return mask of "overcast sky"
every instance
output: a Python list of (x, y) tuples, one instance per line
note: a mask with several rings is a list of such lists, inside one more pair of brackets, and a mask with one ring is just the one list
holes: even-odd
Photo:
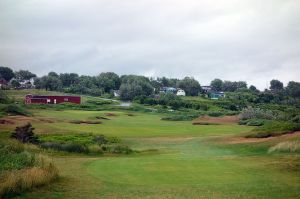
[(220, 78), (224, 80), (245, 80), (261, 89), (265, 88), (270, 80), (274, 78), (282, 81), (286, 84), (290, 80), (299, 81), (300, 69), (300, 0), (129, 0), (0, 0), (0, 65), (11, 67), (15, 70), (26, 69), (42, 76), (50, 71), (63, 72), (75, 72), (80, 74), (95, 75), (101, 72), (113, 71), (118, 74), (137, 74), (156, 77), (161, 76), (181, 78), (185, 76), (192, 76), (203, 85), (208, 84), (213, 78)]

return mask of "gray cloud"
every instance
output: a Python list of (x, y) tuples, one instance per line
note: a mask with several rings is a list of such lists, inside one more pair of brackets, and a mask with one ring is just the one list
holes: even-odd
[(150, 76), (159, 76), (176, 77), (193, 76), (203, 84), (207, 84), (215, 77), (227, 80), (245, 80), (263, 89), (272, 78), (277, 78), (286, 83), (290, 80), (297, 80), (300, 73), (300, 11), (300, 0), (243, 0), (214, 1), (204, 0), (188, 0), (184, 1), (174, 0), (132, 0), (128, 1), (114, 0), (26, 0), (1, 0), (0, 5), (0, 65), (9, 66), (16, 70), (21, 69), (28, 69), (40, 75), (45, 74), (50, 71), (65, 72), (76, 72), (82, 74), (94, 75), (104, 71), (113, 71), (119, 74), (140, 74)]

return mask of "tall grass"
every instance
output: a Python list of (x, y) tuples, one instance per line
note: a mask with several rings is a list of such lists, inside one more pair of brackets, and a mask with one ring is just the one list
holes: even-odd
[(33, 188), (48, 184), (54, 180), (58, 177), (58, 170), (51, 161), (48, 160), (44, 157), (39, 156), (37, 159), (36, 166), (19, 170), (8, 171), (2, 174), (0, 184), (0, 198), (7, 198), (19, 193), (29, 190), (33, 189)]
[(292, 141), (289, 141), (281, 142), (276, 145), (272, 147), (268, 150), (269, 153), (276, 152), (300, 152), (300, 141), (296, 140)]

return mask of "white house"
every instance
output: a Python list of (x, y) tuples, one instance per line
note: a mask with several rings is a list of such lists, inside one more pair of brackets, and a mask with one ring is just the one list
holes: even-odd
[(176, 94), (178, 96), (185, 96), (186, 95), (184, 90), (180, 89), (179, 89)]
[(120, 92), (121, 91), (117, 90), (112, 91), (114, 92), (114, 97), (120, 97)]

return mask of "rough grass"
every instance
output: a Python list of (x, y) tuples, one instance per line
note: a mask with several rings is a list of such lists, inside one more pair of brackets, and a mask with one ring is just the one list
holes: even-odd
[(276, 152), (289, 152), (293, 153), (296, 152), (300, 152), (300, 140), (291, 140), (293, 141), (289, 141), (281, 142), (277, 144), (269, 149), (269, 153)]
[(16, 194), (18, 194), (31, 189), (35, 187), (47, 184), (55, 179), (58, 175), (58, 171), (52, 162), (46, 156), (38, 155), (31, 150), (33, 145), (25, 145), (15, 140), (9, 139), (9, 132), (1, 132), (0, 135), (0, 198), (8, 198)]
[(48, 184), (54, 180), (58, 177), (58, 171), (57, 169), (52, 162), (48, 163), (46, 163), (44, 159), (42, 165), (39, 167), (35, 167), (27, 168), (19, 170), (12, 171), (2, 174), (2, 179), (4, 179), (0, 181), (0, 197), (3, 198), (7, 197), (33, 189), (33, 188)]
[(295, 131), (300, 130), (300, 124), (290, 122), (274, 121), (267, 121), (269, 122), (265, 122), (263, 126), (258, 127), (255, 129), (250, 133), (245, 136), (245, 137), (250, 138), (262, 138), (273, 137), (282, 135), (290, 133), (292, 133)]

